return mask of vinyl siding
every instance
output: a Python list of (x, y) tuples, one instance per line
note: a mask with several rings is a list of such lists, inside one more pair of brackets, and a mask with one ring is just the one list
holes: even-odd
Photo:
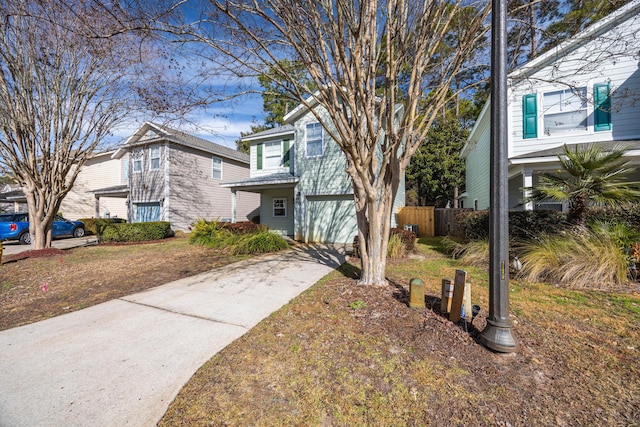
[(473, 208), (475, 199), (478, 201), (478, 210), (487, 209), (490, 204), (490, 183), (489, 179), (490, 151), (490, 128), (489, 113), (481, 117), (469, 138), (470, 149), (466, 157), (466, 197), (464, 201), (465, 208)]
[[(294, 191), (291, 189), (274, 189), (263, 191), (260, 195), (260, 222), (268, 227), (270, 231), (283, 235), (290, 236), (294, 236)], [(287, 203), (287, 217), (273, 217), (273, 198), (285, 198)]]
[[(512, 144), (510, 153), (514, 156), (552, 148), (566, 143), (568, 144), (640, 138), (640, 73), (636, 55), (640, 47), (640, 18), (636, 17), (629, 20), (546, 67), (530, 75), (526, 80), (511, 82), (510, 108), (512, 112), (511, 129)], [(562, 133), (548, 136), (544, 134), (542, 100), (544, 93), (568, 88), (562, 82), (587, 89), (587, 130)], [(594, 131), (594, 84), (609, 83), (611, 92), (611, 130)], [(538, 129), (537, 138), (523, 139), (523, 128), (522, 99), (524, 95), (537, 93), (538, 103)]]
[(292, 135), (286, 138), (280, 137), (266, 138), (258, 142), (252, 141), (250, 145), (250, 163), (251, 167), (250, 172), (250, 177), (258, 177), (278, 173), (293, 173), (295, 160), (293, 156), (290, 157), (291, 160), (288, 166), (281, 166), (277, 168), (266, 168), (264, 161), (261, 164), (262, 168), (258, 170), (258, 145), (262, 145), (264, 154), (264, 144), (272, 142), (281, 142), (285, 140), (289, 140), (290, 153), (294, 153), (296, 149), (294, 136)]
[[(111, 159), (111, 153), (107, 153), (97, 155), (87, 160), (82, 169), (79, 173), (72, 189), (61, 203), (60, 211), (66, 218), (74, 220), (81, 218), (91, 218), (95, 216), (96, 199), (94, 194), (88, 191), (124, 184), (121, 179), (122, 159)], [(106, 206), (104, 203), (104, 198), (100, 198), (100, 216), (104, 216), (104, 212), (109, 211), (111, 215), (117, 215), (126, 219), (126, 198), (111, 200)]]
[[(249, 172), (248, 165), (243, 163), (178, 145), (171, 145), (168, 150), (169, 154), (167, 219), (175, 230), (185, 230), (200, 217), (208, 220), (225, 219), (232, 219), (232, 197), (230, 189), (220, 187), (220, 183), (248, 178)], [(247, 221), (257, 214), (259, 203), (259, 194), (244, 192), (238, 192), (236, 196), (236, 215), (237, 221)], [(212, 157), (222, 158), (222, 179), (214, 179), (212, 172)]]

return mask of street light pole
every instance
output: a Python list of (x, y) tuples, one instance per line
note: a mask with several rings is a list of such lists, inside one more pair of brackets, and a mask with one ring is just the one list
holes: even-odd
[(508, 125), (507, 110), (508, 106), (507, 91), (507, 37), (506, 24), (507, 0), (492, 0), (491, 71), (491, 123), (490, 178), (490, 243), (489, 300), (489, 315), (486, 326), (480, 337), (483, 344), (494, 351), (506, 353), (517, 351), (518, 345), (511, 333), (512, 325), (508, 317), (509, 305), (508, 291), (509, 279), (508, 247), (509, 243), (508, 226)]

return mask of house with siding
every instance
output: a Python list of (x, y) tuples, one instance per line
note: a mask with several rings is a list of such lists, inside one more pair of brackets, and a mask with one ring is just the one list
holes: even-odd
[[(353, 189), (350, 178), (346, 171), (347, 164), (346, 157), (337, 144), (329, 137), (312, 112), (301, 105), (285, 116), (286, 125), (244, 137), (250, 146), (250, 178), (222, 184), (234, 193), (240, 191), (251, 191), (260, 195), (260, 222), (273, 231), (299, 241), (327, 243), (351, 243), (357, 234), (357, 224)], [(399, 208), (404, 206), (405, 197), (403, 177), (394, 205), (392, 224), (396, 227), (396, 216)], [(317, 114), (327, 114), (321, 110)]]
[[(625, 146), (632, 165), (640, 166), (640, 0), (634, 0), (575, 36), (510, 73), (508, 77), (508, 110), (509, 208), (514, 210), (551, 209), (565, 210), (569, 207), (553, 202), (537, 204), (523, 203), (527, 195), (527, 189), (537, 185), (540, 172), (559, 170), (558, 156), (565, 144), (572, 147), (596, 143), (604, 147)], [(488, 209), (490, 185), (489, 177), (490, 143), (490, 99), (484, 106), (461, 153), (466, 163), (466, 190), (459, 198), (465, 208)], [(630, 177), (635, 181), (640, 175)]]
[(120, 158), (112, 158), (116, 150), (112, 150), (94, 154), (88, 158), (80, 171), (72, 188), (62, 202), (60, 208), (60, 213), (67, 218), (75, 220), (83, 218), (102, 217), (110, 217), (127, 219), (127, 208), (126, 199), (128, 192), (128, 156), (124, 155)]
[[(158, 221), (170, 221), (173, 230), (187, 230), (199, 218), (228, 221), (233, 217), (238, 220), (252, 220), (258, 215), (259, 197), (256, 193), (238, 191), (232, 201), (229, 189), (221, 186), (224, 181), (243, 179), (249, 177), (249, 155), (162, 125), (146, 122), (111, 156), (114, 160), (122, 159), (125, 164), (126, 186), (110, 186), (92, 190), (97, 201), (107, 197), (120, 197), (126, 202), (126, 218), (131, 222)], [(96, 209), (102, 212), (105, 208), (101, 206)]]

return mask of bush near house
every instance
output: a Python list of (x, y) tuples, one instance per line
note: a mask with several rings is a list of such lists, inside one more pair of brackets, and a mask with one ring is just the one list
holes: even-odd
[(227, 250), (230, 254), (236, 255), (241, 254), (255, 254), (273, 252), (288, 248), (288, 244), (282, 236), (269, 232), (267, 227), (263, 225), (254, 224), (250, 222), (243, 222), (235, 224), (215, 221), (207, 221), (203, 219), (198, 219), (194, 225), (190, 238), (190, 242), (194, 244), (198, 244), (206, 247)]
[(165, 221), (157, 221), (153, 222), (127, 223), (115, 224), (111, 223), (104, 226), (101, 231), (100, 238), (101, 242), (132, 242), (160, 240), (173, 235), (169, 222)]
[(86, 234), (100, 235), (104, 227), (111, 224), (118, 223), (122, 223), (127, 222), (123, 219), (119, 218), (82, 218), (78, 220), (83, 222), (85, 226), (85, 230)]
[[(566, 214), (562, 212), (549, 210), (538, 210), (534, 211), (509, 211), (509, 234), (512, 239), (523, 239), (532, 238), (544, 233), (550, 233), (555, 234), (564, 231), (569, 227), (566, 221)], [(464, 231), (464, 240), (477, 240), (489, 238), (489, 210), (482, 211), (461, 211), (456, 216), (456, 220)]]

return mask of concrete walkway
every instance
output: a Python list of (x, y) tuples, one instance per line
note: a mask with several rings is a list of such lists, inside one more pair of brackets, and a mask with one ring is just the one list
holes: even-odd
[(152, 426), (156, 424), (181, 388), (204, 362), (342, 263), (345, 257), (335, 249), (317, 246), (300, 246), (287, 252), (255, 258), (161, 286), (151, 290), (29, 325), (0, 332), (0, 426)]

